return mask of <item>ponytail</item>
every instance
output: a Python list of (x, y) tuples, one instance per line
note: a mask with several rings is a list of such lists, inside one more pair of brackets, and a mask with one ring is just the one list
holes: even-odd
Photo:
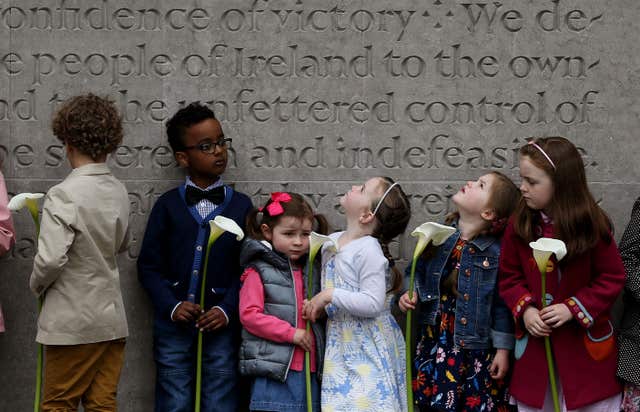
[(405, 231), (411, 216), (411, 210), (408, 198), (401, 187), (390, 178), (386, 177), (380, 177), (382, 189), (385, 193), (375, 203), (375, 216), (377, 220), (377, 224), (372, 234), (379, 242), (383, 252), (388, 261), (391, 274), (390, 288), (386, 293), (393, 293), (397, 292), (401, 289), (403, 282), (403, 275), (395, 265), (395, 262), (389, 250), (389, 243), (396, 237)]
[(246, 218), (246, 230), (248, 236), (254, 239), (261, 240), (265, 240), (261, 229), (262, 219), (262, 213), (257, 208), (253, 208), (249, 213)]
[(324, 235), (328, 234), (329, 230), (329, 225), (327, 220), (325, 216), (321, 214), (313, 214), (313, 219), (315, 222), (314, 232)]
[(387, 291), (387, 295), (388, 293), (394, 294), (400, 292), (403, 284), (403, 276), (402, 272), (398, 269), (392, 256), (389, 249), (389, 241), (385, 241), (378, 237), (377, 239), (380, 245), (383, 253), (389, 264), (389, 269), (391, 274), (390, 283), (390, 287)]

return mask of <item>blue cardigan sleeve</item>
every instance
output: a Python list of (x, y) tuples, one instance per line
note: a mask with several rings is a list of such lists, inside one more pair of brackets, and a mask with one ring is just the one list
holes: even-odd
[[(234, 246), (231, 250), (231, 254), (225, 254), (225, 258), (230, 260), (230, 270), (234, 273), (230, 273), (231, 277), (231, 282), (222, 301), (217, 304), (225, 313), (229, 320), (229, 324), (239, 322), (239, 315), (238, 311), (239, 305), (239, 292), (241, 284), (240, 279), (242, 273), (242, 269), (239, 263), (240, 243), (234, 239), (231, 241)], [(246, 195), (242, 195), (243, 200), (242, 205), (243, 209), (239, 212), (235, 222), (244, 230), (246, 217), (254, 206)], [(222, 236), (234, 237), (234, 235), (227, 233)], [(234, 196), (240, 195), (237, 191)]]
[[(224, 311), (228, 318), (230, 325), (240, 321), (238, 312), (239, 302), (240, 279), (241, 273), (240, 267), (238, 263), (231, 265), (234, 273), (231, 273), (231, 283), (225, 294), (224, 298), (215, 306), (219, 306)], [(233, 253), (233, 256), (227, 256), (232, 258), (233, 262), (239, 262), (239, 257), (237, 253)], [(240, 249), (236, 247), (235, 249)]]
[(157, 314), (170, 320), (172, 310), (179, 302), (172, 290), (166, 271), (171, 266), (167, 260), (169, 235), (167, 226), (168, 214), (165, 204), (159, 199), (154, 206), (149, 217), (142, 245), (137, 263), (138, 269), (138, 278), (150, 297)]

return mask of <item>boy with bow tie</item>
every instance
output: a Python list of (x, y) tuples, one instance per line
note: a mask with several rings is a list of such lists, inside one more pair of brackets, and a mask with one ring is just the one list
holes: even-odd
[(204, 330), (202, 401), (203, 412), (237, 410), (237, 396), (238, 298), (240, 278), (239, 255), (240, 242), (228, 234), (223, 235), (211, 250), (205, 294), (205, 308), (195, 303), (198, 296), (209, 230), (209, 221), (219, 214), (232, 219), (242, 227), (252, 204), (248, 197), (223, 184), (220, 176), (226, 169), (230, 139), (225, 137), (220, 124), (210, 109), (197, 103), (193, 103), (178, 111), (166, 124), (168, 138), (178, 164), (188, 172), (185, 183), (163, 194), (155, 204), (149, 218), (138, 262), (139, 279), (151, 298), (155, 309), (154, 328), (154, 355), (157, 369), (155, 403), (155, 411), (192, 411), (194, 406), (197, 330)]

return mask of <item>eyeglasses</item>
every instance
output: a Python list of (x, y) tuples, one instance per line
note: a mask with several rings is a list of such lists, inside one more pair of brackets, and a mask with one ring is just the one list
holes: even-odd
[(228, 144), (232, 142), (232, 138), (224, 138), (214, 142), (208, 142), (210, 141), (200, 143), (196, 145), (183, 147), (183, 150), (188, 150), (197, 149), (204, 153), (211, 154), (215, 152), (217, 147), (219, 147), (222, 149), (226, 148)]

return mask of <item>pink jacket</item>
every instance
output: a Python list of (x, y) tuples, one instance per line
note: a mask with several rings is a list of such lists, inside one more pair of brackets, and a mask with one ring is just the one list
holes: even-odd
[[(242, 276), (243, 285), (240, 291), (239, 307), (240, 319), (244, 327), (251, 333), (262, 338), (276, 342), (293, 343), (293, 339), (296, 329), (287, 322), (274, 316), (264, 313), (264, 291), (260, 275), (252, 268), (247, 268)], [(298, 312), (297, 326), (301, 329), (305, 329), (305, 321), (302, 317), (303, 287), (302, 271), (298, 269), (293, 271), (296, 296), (300, 305)], [(298, 371), (304, 370), (304, 351), (296, 345), (291, 365), (291, 370)], [(316, 372), (315, 342), (310, 356), (312, 372)]]
[[(8, 208), (8, 197), (4, 177), (0, 171), (0, 255), (4, 254), (11, 248), (15, 241), (15, 233), (10, 211)], [(5, 332), (5, 327), (4, 320), (1, 308), (0, 309), (0, 332)]]
[[(587, 253), (558, 262), (553, 258), (547, 266), (547, 280), (546, 291), (554, 303), (565, 303), (575, 318), (552, 331), (551, 344), (556, 368), (568, 410), (578, 409), (618, 394), (622, 389), (616, 375), (617, 349), (611, 319), (611, 309), (624, 284), (625, 272), (615, 241), (601, 241)], [(516, 337), (523, 339), (519, 343), (524, 350), (521, 357), (515, 362), (509, 391), (518, 401), (536, 408), (542, 408), (549, 379), (543, 338), (532, 337), (525, 333), (522, 316), (529, 304), (541, 309), (541, 276), (528, 244), (515, 233), (512, 221), (503, 236), (499, 278), (500, 295), (511, 309), (516, 325)], [(542, 234), (549, 236), (554, 233), (552, 227), (542, 227)]]
[(4, 177), (0, 171), (0, 255), (4, 254), (11, 248), (15, 241), (15, 233), (11, 213), (8, 208), (8, 197)]

